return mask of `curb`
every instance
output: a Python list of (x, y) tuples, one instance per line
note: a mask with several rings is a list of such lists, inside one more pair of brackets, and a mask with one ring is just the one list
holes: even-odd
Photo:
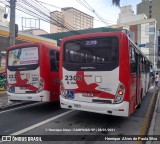
[[(158, 91), (155, 91), (153, 94), (148, 108), (144, 119), (142, 124), (141, 129), (138, 135), (139, 137), (144, 136), (148, 134), (148, 132), (152, 118), (154, 109), (155, 108), (155, 104), (157, 99), (158, 93)], [(136, 141), (135, 144), (144, 144), (144, 141)]]

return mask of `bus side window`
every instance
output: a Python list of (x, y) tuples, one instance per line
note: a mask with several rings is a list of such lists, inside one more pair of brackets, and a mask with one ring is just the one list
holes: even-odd
[(130, 46), (130, 65), (131, 73), (136, 73), (136, 55), (134, 47), (131, 45)]
[(51, 50), (50, 51), (50, 65), (51, 71), (58, 71), (59, 67), (59, 53), (55, 51)]
[(149, 62), (146, 62), (145, 65), (145, 70), (146, 72), (150, 72), (150, 68), (151, 66)]
[(140, 53), (139, 57), (140, 61), (139, 69), (140, 73), (143, 73), (143, 57)]
[(56, 52), (56, 66), (58, 72), (59, 70), (59, 52)]

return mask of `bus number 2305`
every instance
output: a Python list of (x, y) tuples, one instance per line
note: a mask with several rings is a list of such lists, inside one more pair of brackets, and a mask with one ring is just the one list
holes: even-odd
[(82, 80), (82, 76), (77, 76), (73, 75), (75, 76), (69, 75), (65, 75), (65, 80), (68, 81), (81, 81)]

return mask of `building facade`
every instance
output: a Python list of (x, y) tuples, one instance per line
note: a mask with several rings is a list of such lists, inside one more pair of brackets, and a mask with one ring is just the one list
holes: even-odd
[(0, 7), (0, 26), (3, 26), (8, 27), (9, 26), (9, 22), (4, 18), (5, 11), (5, 7), (1, 6)]
[(145, 14), (141, 14), (135, 15), (133, 11), (131, 6), (129, 5), (130, 6), (125, 6), (120, 8), (120, 11), (119, 18), (117, 21), (117, 25), (110, 26), (112, 27), (110, 28), (118, 28), (125, 29), (132, 32), (133, 34), (132, 39), (133, 41), (146, 56), (155, 66), (157, 63), (157, 45), (156, 47), (157, 40), (157, 36), (155, 30), (156, 20), (152, 18), (150, 19), (145, 19), (147, 18)]
[(152, 18), (156, 19), (157, 23), (157, 30), (160, 30), (160, 16), (159, 12), (160, 4), (160, 0), (142, 0), (142, 2), (137, 5), (137, 14), (140, 14), (145, 13), (148, 19), (151, 18)]
[[(61, 12), (57, 11), (54, 11), (50, 13), (50, 15), (52, 18), (52, 20), (56, 20), (54, 22), (54, 26), (52, 23), (50, 26), (50, 33), (66, 32), (69, 31), (66, 27), (70, 28), (72, 29), (69, 30), (76, 30), (86, 29), (93, 28), (93, 17), (87, 14), (72, 7), (65, 7), (67, 8), (63, 8), (62, 7)], [(66, 26), (65, 28), (64, 25)]]
[[(4, 17), (5, 11), (5, 7), (1, 6), (0, 7), (0, 28), (1, 26), (4, 27), (9, 27), (9, 23)], [(5, 57), (3, 53), (1, 53), (4, 42), (5, 41), (0, 39), (0, 45), (1, 43), (0, 50), (0, 68), (5, 66)], [(8, 42), (7, 40), (6, 42)]]
[(27, 30), (22, 30), (21, 32), (33, 35), (40, 35), (47, 34), (49, 33), (42, 29), (29, 29)]

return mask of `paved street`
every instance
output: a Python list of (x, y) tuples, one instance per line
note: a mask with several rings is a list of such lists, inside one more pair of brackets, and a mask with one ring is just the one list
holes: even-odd
[[(0, 135), (7, 135), (11, 134), (16, 135), (41, 135), (39, 136), (46, 135), (51, 135), (57, 139), (62, 140), (65, 138), (65, 142), (60, 141), (44, 142), (42, 143), (65, 143), (71, 139), (73, 135), (78, 135), (78, 139), (84, 142), (77, 141), (75, 142), (70, 141), (66, 143), (96, 143), (94, 144), (102, 143), (106, 143), (106, 141), (96, 141), (97, 139), (101, 139), (106, 136), (112, 136), (139, 135), (141, 130), (144, 119), (153, 94), (153, 90), (150, 90), (147, 95), (144, 99), (142, 103), (142, 107), (129, 117), (128, 118), (124, 117), (120, 117), (112, 116), (87, 112), (60, 109), (59, 104), (47, 103), (40, 103), (29, 105), (25, 107), (20, 107), (15, 109), (0, 113), (0, 117), (1, 121), (0, 126)], [(93, 137), (92, 136), (93, 142), (88, 141), (88, 135), (97, 135)], [(108, 143), (125, 143), (123, 142), (119, 142), (111, 141)], [(69, 136), (60, 137), (60, 135), (71, 135)], [(134, 141), (124, 142), (127, 143), (135, 143)]]
[(8, 103), (8, 96), (6, 92), (7, 91), (0, 91), (0, 110), (2, 110), (0, 111), (9, 109), (19, 106), (23, 106), (29, 104), (34, 103), (36, 102), (26, 101), (15, 101), (12, 103)]

